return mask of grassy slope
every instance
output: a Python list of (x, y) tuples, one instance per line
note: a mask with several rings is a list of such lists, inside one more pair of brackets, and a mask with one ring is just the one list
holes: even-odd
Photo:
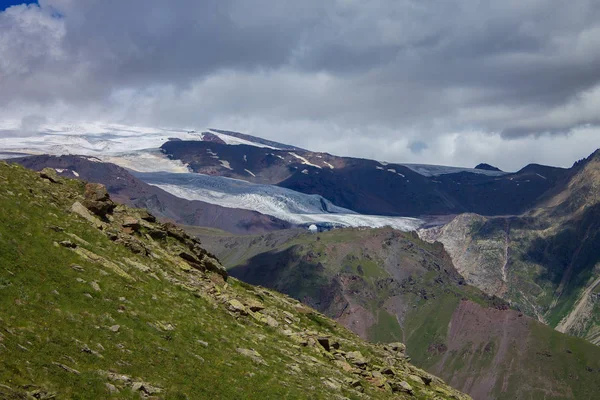
[[(208, 248), (224, 255), (232, 251), (243, 253), (244, 257), (236, 259), (241, 264), (230, 270), (251, 282), (273, 287), (319, 308), (337, 318), (340, 307), (330, 306), (326, 295), (333, 291), (332, 281), (345, 281), (352, 276), (351, 282), (334, 301), (349, 301), (369, 310), (375, 322), (367, 328), (366, 335), (370, 341), (395, 341), (401, 338), (407, 345), (407, 350), (415, 364), (436, 372), (464, 390), (471, 390), (481, 398), (588, 398), (589, 393), (600, 389), (600, 349), (576, 338), (569, 337), (528, 319), (524, 324), (517, 322), (514, 328), (503, 329), (503, 318), (519, 312), (490, 309), (485, 307), (506, 307), (498, 299), (488, 297), (476, 288), (462, 284), (439, 245), (426, 243), (409, 234), (403, 234), (386, 229), (370, 230), (343, 229), (315, 235), (300, 234), (285, 242), (276, 244), (262, 236), (218, 238), (207, 244)], [(466, 334), (461, 338), (452, 337), (449, 331), (453, 319), (467, 302), (478, 319), (476, 323), (488, 326), (481, 332), (468, 325), (460, 326), (460, 319), (454, 321)], [(528, 341), (523, 350), (499, 351), (500, 347), (514, 348), (521, 339)], [(382, 284), (395, 276), (400, 284)], [(551, 359), (536, 354), (545, 352), (551, 355)], [(554, 386), (554, 392), (545, 391), (544, 387)], [(493, 313), (489, 321), (482, 318)], [(518, 353), (511, 357), (510, 351)], [(485, 384), (476, 384), (486, 379)]]
[[(348, 350), (359, 350), (374, 362), (383, 364), (380, 348), (363, 342), (348, 331), (314, 312), (298, 313), (296, 302), (270, 291), (255, 288), (230, 278), (227, 284), (214, 275), (183, 267), (160, 249), (163, 245), (145, 237), (139, 237), (152, 251), (153, 257), (141, 256), (108, 239), (104, 233), (67, 211), (83, 190), (82, 184), (74, 181), (52, 184), (21, 168), (0, 163), (0, 398), (25, 399), (27, 392), (41, 398), (50, 398), (53, 393), (59, 398), (140, 398), (131, 388), (133, 381), (144, 382), (145, 387), (162, 388), (158, 398), (173, 399), (225, 398), (272, 399), (359, 397), (358, 393), (343, 384), (345, 378), (357, 379), (355, 375), (334, 366), (323, 350), (311, 346), (299, 348), (284, 329), (301, 332), (306, 329), (332, 335)], [(266, 308), (261, 314), (272, 316), (282, 326), (275, 328), (229, 312), (223, 302), (231, 298), (259, 300)], [(126, 274), (118, 275), (104, 264), (93, 262), (56, 243), (68, 240), (120, 266)], [(391, 395), (359, 378), (367, 393), (374, 398), (386, 398)], [(433, 396), (435, 388), (411, 382), (418, 398)], [(263, 364), (239, 353), (236, 348), (255, 349), (262, 356)], [(323, 377), (342, 382), (342, 390), (333, 390), (323, 384)], [(121, 382), (107, 378), (107, 372), (124, 375), (133, 380)], [(283, 311), (293, 314), (294, 323), (286, 326)], [(444, 396), (452, 390), (439, 384), (437, 395)], [(109, 395), (106, 384), (113, 384), (120, 392)], [(118, 325), (118, 331), (108, 329)]]

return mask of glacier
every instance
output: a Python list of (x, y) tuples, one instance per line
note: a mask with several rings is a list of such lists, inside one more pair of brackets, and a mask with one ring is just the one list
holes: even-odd
[(189, 200), (198, 200), (226, 207), (250, 210), (273, 216), (297, 225), (305, 225), (316, 224), (346, 227), (380, 227), (389, 226), (395, 229), (406, 231), (416, 230), (425, 222), (416, 218), (380, 216), (359, 214), (351, 210), (337, 206), (321, 196), (305, 194), (277, 186), (256, 184), (229, 178), (192, 173), (181, 173), (159, 172), (148, 173), (132, 172), (136, 177), (147, 183), (158, 187), (176, 196)]

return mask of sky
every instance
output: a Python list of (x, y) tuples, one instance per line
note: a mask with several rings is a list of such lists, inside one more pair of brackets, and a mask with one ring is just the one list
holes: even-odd
[(44, 0), (28, 5), (0, 0), (0, 105), (0, 120), (19, 120), (24, 130), (50, 123), (107, 122), (166, 128), (202, 129), (211, 127), (239, 131), (319, 151), (388, 161), (472, 166), (484, 161), (509, 171), (533, 162), (566, 167), (600, 147), (600, 3), (596, 0), (547, 1), (413, 0), (180, 0), (172, 3), (159, 0)]

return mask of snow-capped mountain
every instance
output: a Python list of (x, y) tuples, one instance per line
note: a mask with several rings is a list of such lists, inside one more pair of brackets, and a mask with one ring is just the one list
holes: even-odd
[[(400, 229), (413, 227), (415, 222), (393, 221), (388, 216), (421, 218), (433, 215), (447, 215), (468, 212), (490, 215), (520, 214), (531, 206), (565, 174), (563, 169), (531, 165), (516, 173), (489, 170), (428, 165), (403, 164), (336, 156), (326, 153), (309, 151), (274, 141), (240, 133), (215, 129), (198, 130), (153, 128), (114, 124), (83, 124), (75, 125), (47, 124), (34, 130), (23, 131), (18, 123), (1, 123), (0, 128), (0, 153), (4, 157), (23, 154), (86, 155), (142, 173), (164, 172), (174, 174), (194, 173), (235, 179), (266, 186), (244, 186), (243, 190), (260, 192), (260, 200), (253, 203), (241, 198), (239, 191), (225, 190), (215, 199), (213, 182), (207, 179), (199, 179), (191, 186), (179, 179), (169, 178), (172, 182), (161, 182), (163, 188), (181, 197), (201, 198), (205, 201), (256, 210), (296, 223), (315, 222), (314, 215), (330, 215), (317, 217), (319, 222), (336, 223), (352, 226), (379, 226), (392, 224)], [(347, 211), (339, 212), (310, 208), (308, 212), (296, 209), (275, 196), (281, 188), (289, 189), (285, 196), (300, 192), (306, 195), (318, 195)], [(258, 188), (270, 187), (262, 193)]]
[[(116, 164), (136, 172), (137, 177), (178, 197), (189, 200), (196, 200), (228, 208), (254, 211), (298, 225), (313, 224), (336, 226), (364, 226), (373, 227), (390, 226), (402, 230), (413, 230), (422, 225), (423, 221), (413, 218), (390, 217), (365, 215), (337, 206), (318, 195), (309, 195), (271, 185), (260, 185), (237, 180), (191, 173), (187, 163), (166, 156), (160, 147), (166, 143), (189, 142), (245, 148), (251, 147), (261, 151), (286, 151), (288, 156), (308, 166), (318, 167), (293, 151), (304, 151), (299, 148), (238, 133), (211, 129), (200, 132), (188, 130), (154, 129), (120, 125), (82, 124), (78, 125), (49, 125), (35, 132), (21, 132), (15, 127), (5, 127), (0, 138), (0, 150), (6, 157), (39, 154), (62, 155), (86, 155), (89, 161), (96, 160)], [(228, 168), (227, 160), (220, 160), (219, 165)], [(249, 170), (245, 170), (248, 175), (253, 173)], [(79, 173), (73, 169), (72, 174)]]

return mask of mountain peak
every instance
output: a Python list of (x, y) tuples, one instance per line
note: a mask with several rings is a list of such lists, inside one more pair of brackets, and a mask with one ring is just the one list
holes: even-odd
[(583, 166), (585, 165), (593, 160), (600, 160), (600, 148), (596, 150), (591, 154), (591, 155), (586, 158), (583, 158), (577, 161), (573, 164), (573, 168)]
[(502, 170), (496, 167), (486, 163), (479, 163), (475, 168), (475, 169), (484, 170), (490, 171), (503, 172)]

